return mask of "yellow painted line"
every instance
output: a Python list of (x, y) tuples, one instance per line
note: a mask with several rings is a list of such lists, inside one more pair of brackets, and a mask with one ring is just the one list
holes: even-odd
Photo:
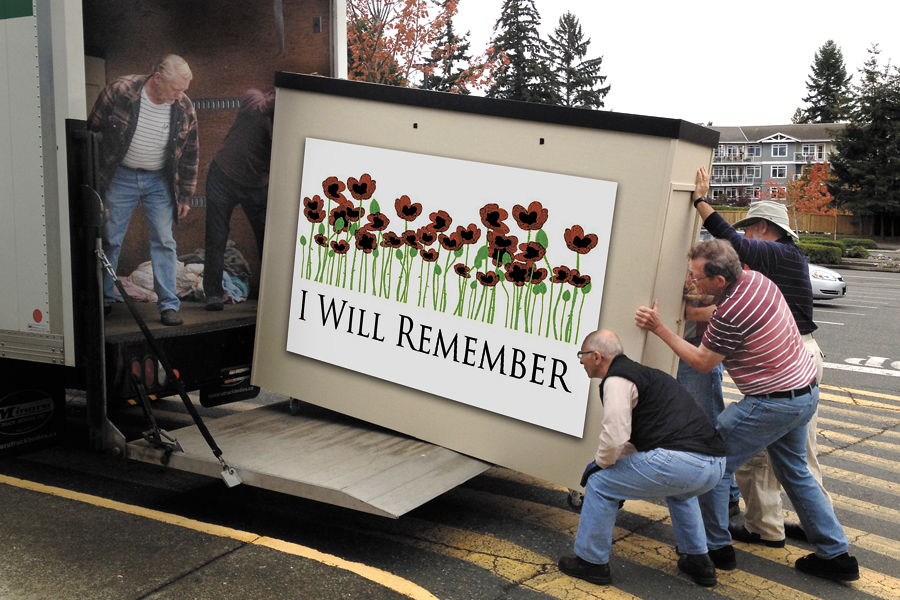
[[(874, 408), (895, 411), (900, 410), (900, 405), (889, 404), (860, 398), (859, 396), (865, 396), (900, 402), (900, 396), (832, 386), (822, 385), (820, 391), (820, 401), (828, 401), (843, 404), (869, 408)], [(731, 378), (725, 377), (723, 381), (731, 385), (723, 385), (723, 393), (736, 396), (744, 396), (733, 384)], [(830, 393), (831, 390), (839, 393)]]
[(874, 436), (880, 436), (884, 439), (892, 440), (896, 438), (898, 450), (900, 450), (900, 433), (853, 423), (849, 423), (832, 419), (824, 418), (820, 418), (816, 424), (824, 424), (830, 427), (843, 428), (862, 432)]
[(886, 520), (894, 524), (900, 523), (900, 510), (890, 508), (876, 505), (853, 498), (839, 495), (829, 491), (835, 507), (860, 514), (864, 516), (878, 518)]
[(845, 448), (843, 449), (834, 449), (827, 453), (828, 456), (833, 457), (840, 458), (857, 463), (861, 463), (883, 470), (900, 474), (900, 466), (897, 462), (888, 460)]
[(840, 443), (857, 446), (864, 446), (878, 449), (882, 451), (895, 452), (900, 452), (900, 445), (893, 443), (857, 437), (830, 430), (819, 430), (817, 434), (827, 442)]
[(823, 385), (820, 387), (824, 390), (829, 390), (851, 394), (865, 395), (872, 397), (898, 401), (900, 401), (900, 396), (875, 392), (866, 391), (827, 385)]
[(59, 497), (129, 514), (216, 536), (270, 548), (285, 553), (312, 560), (337, 568), (354, 573), (379, 585), (415, 600), (438, 600), (434, 595), (414, 583), (387, 572), (359, 563), (352, 562), (300, 545), (239, 530), (194, 520), (167, 513), (110, 500), (103, 498), (6, 476), (0, 474), (0, 483), (27, 490)]

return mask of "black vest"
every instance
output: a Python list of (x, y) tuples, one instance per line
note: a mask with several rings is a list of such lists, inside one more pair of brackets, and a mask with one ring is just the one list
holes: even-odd
[(638, 394), (638, 401), (632, 412), (632, 431), (630, 441), (639, 452), (660, 448), (677, 451), (692, 452), (713, 456), (726, 456), (726, 448), (724, 442), (704, 412), (686, 389), (671, 376), (659, 370), (641, 365), (621, 354), (614, 358), (600, 388), (601, 402), (603, 397), (603, 383), (610, 377), (621, 377), (635, 384)]

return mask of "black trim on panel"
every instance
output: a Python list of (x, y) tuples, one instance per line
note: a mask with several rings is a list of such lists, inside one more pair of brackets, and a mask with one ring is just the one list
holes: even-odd
[(275, 87), (411, 106), (562, 125), (677, 139), (713, 148), (717, 146), (720, 132), (683, 120), (606, 111), (581, 109), (439, 92), (284, 72), (275, 72)]

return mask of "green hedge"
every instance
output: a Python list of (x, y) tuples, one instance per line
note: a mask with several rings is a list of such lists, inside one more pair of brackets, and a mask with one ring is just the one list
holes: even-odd
[(818, 244), (810, 244), (802, 242), (798, 245), (810, 263), (821, 264), (826, 264), (837, 265), (841, 263), (842, 252), (840, 247)]
[(857, 246), (861, 246), (869, 250), (875, 249), (877, 248), (877, 244), (874, 240), (865, 238), (861, 239), (855, 238), (845, 238), (840, 241), (844, 244), (845, 248), (851, 248)]
[(845, 254), (847, 258), (868, 258), (870, 255), (868, 249), (860, 245), (856, 245), (848, 248)]

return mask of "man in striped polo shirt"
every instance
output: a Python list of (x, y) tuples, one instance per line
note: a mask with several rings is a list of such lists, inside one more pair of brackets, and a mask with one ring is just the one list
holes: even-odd
[[(818, 384), (822, 383), (824, 357), (812, 333), (818, 328), (813, 320), (813, 300), (807, 260), (794, 241), (800, 238), (790, 227), (787, 210), (783, 204), (772, 201), (759, 201), (752, 204), (745, 218), (731, 226), (707, 203), (706, 194), (709, 189), (709, 175), (702, 165), (697, 174), (697, 188), (692, 195), (692, 200), (708, 231), (716, 238), (726, 240), (735, 248), (742, 263), (772, 280), (782, 293), (795, 320), (805, 346), (816, 364)], [(773, 547), (783, 547), (786, 534), (805, 540), (805, 533), (798, 525), (785, 523), (783, 517), (781, 490), (767, 453), (762, 451), (737, 471), (736, 477), (746, 504), (745, 522), (743, 526), (731, 528), (733, 538), (744, 542), (761, 544)], [(810, 470), (831, 503), (831, 498), (822, 483), (821, 469), (817, 457), (817, 413), (809, 421), (807, 432), (807, 462)], [(735, 229), (744, 228), (744, 235), (740, 235)]]
[[(193, 76), (185, 60), (175, 55), (167, 55), (161, 59), (149, 75), (126, 75), (108, 84), (98, 98), (88, 118), (88, 129), (100, 133), (98, 190), (103, 196), (108, 214), (104, 252), (115, 270), (130, 217), (139, 202), (142, 206), (148, 229), (158, 311), (163, 325), (176, 326), (184, 323), (178, 313), (180, 302), (176, 294), (177, 254), (172, 229), (174, 222), (188, 214), (197, 179), (198, 161), (198, 126), (193, 104), (185, 94)], [(115, 300), (115, 286), (108, 274), (104, 272), (104, 301), (108, 311)]]
[(744, 269), (735, 249), (725, 240), (711, 240), (694, 245), (689, 256), (690, 278), (701, 292), (714, 296), (716, 307), (700, 345), (696, 348), (662, 323), (655, 300), (653, 308), (641, 307), (636, 313), (636, 324), (660, 337), (683, 360), (702, 374), (721, 362), (745, 398), (732, 404), (719, 415), (717, 429), (725, 441), (727, 450), (726, 474), (714, 489), (700, 497), (710, 557), (719, 569), (734, 569), (736, 562), (729, 529), (728, 506), (730, 475), (762, 449), (767, 448), (776, 474), (784, 487), (816, 552), (797, 560), (797, 569), (808, 574), (845, 581), (857, 580), (859, 576), (858, 561), (848, 554), (848, 541), (827, 499), (806, 465), (807, 423), (816, 411), (819, 397), (815, 364), (804, 345), (791, 312), (778, 286), (759, 272)]

